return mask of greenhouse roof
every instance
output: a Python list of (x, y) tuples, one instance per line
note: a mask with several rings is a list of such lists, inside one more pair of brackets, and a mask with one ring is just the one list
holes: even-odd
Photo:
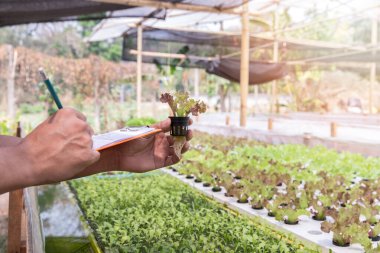
[(113, 14), (113, 11), (120, 10), (117, 14), (113, 15), (113, 17), (145, 17), (164, 18), (166, 13), (165, 10), (158, 10), (154, 8), (147, 7), (143, 8), (137, 8), (134, 6), (129, 6), (122, 4), (103, 3), (85, 0), (67, 0), (63, 1), (59, 0), (13, 0), (11, 1), (0, 1), (0, 26), (5, 26), (22, 24), (47, 22), (79, 20), (102, 19)]

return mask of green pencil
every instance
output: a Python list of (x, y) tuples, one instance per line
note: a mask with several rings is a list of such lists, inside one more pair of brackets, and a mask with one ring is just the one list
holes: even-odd
[(54, 100), (58, 108), (58, 109), (62, 109), (63, 107), (59, 98), (51, 82), (50, 81), (47, 77), (43, 69), (44, 68), (39, 68), (39, 72), (50, 93)]

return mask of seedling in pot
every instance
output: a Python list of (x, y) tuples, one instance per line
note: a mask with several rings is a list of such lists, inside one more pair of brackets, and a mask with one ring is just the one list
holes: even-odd
[(237, 202), (243, 204), (245, 204), (249, 202), (248, 199), (248, 195), (244, 193), (243, 193), (239, 195)]
[(369, 238), (373, 241), (380, 241), (380, 223), (377, 223), (376, 225), (370, 228), (370, 230), (368, 234)]
[(170, 119), (171, 119), (171, 129), (170, 133), (174, 139), (174, 143), (173, 147), (177, 157), (181, 158), (181, 152), (183, 147), (186, 142), (186, 137), (188, 129), (189, 123), (189, 115), (197, 116), (202, 113), (206, 112), (206, 103), (190, 98), (188, 92), (175, 92), (174, 96), (169, 93), (165, 93), (161, 95), (160, 101), (163, 103), (168, 103), (172, 111), (173, 115)]
[(309, 213), (307, 210), (303, 209), (296, 209), (295, 206), (289, 207), (290, 206), (285, 206), (287, 207), (279, 208), (275, 216), (277, 221), (284, 221), (285, 224), (291, 225), (295, 225), (299, 223), (299, 217), (302, 215), (309, 215)]
[(334, 222), (330, 222), (326, 221), (322, 222), (321, 226), (321, 230), (326, 233), (333, 232), (333, 244), (337, 246), (343, 247), (347, 247), (352, 243), (359, 243), (364, 247), (366, 252), (372, 251), (372, 243), (368, 236), (369, 236), (368, 232), (370, 229), (369, 225), (360, 221), (360, 208), (356, 206), (347, 206), (344, 211), (339, 212), (339, 214), (337, 210), (329, 210), (328, 215), (334, 219)]

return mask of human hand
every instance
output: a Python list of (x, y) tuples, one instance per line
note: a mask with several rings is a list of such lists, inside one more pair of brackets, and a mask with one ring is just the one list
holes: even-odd
[[(180, 159), (175, 155), (173, 147), (172, 148), (174, 142), (173, 137), (165, 134), (165, 133), (170, 131), (170, 126), (171, 122), (169, 118), (163, 121), (152, 126), (163, 131), (153, 136), (137, 139), (118, 146), (114, 147), (113, 152), (117, 153), (118, 161), (118, 166), (119, 170), (141, 173), (168, 166), (178, 163)], [(186, 152), (190, 146), (189, 142), (192, 138), (192, 131), (189, 129), (186, 139), (187, 141), (182, 149), (182, 153)], [(192, 124), (191, 119), (189, 124)]]
[(22, 140), (19, 146), (27, 165), (29, 173), (34, 185), (58, 182), (64, 180), (71, 178), (99, 159), (99, 152), (92, 150), (92, 141), (91, 137), (94, 132), (86, 122), (86, 117), (79, 112), (69, 108), (64, 108), (54, 114), (41, 124)]

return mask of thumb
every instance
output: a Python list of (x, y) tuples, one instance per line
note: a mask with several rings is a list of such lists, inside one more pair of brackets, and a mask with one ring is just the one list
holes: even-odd
[(89, 156), (86, 163), (87, 165), (88, 166), (96, 162), (100, 159), (100, 152), (93, 150), (91, 150), (89, 154)]

